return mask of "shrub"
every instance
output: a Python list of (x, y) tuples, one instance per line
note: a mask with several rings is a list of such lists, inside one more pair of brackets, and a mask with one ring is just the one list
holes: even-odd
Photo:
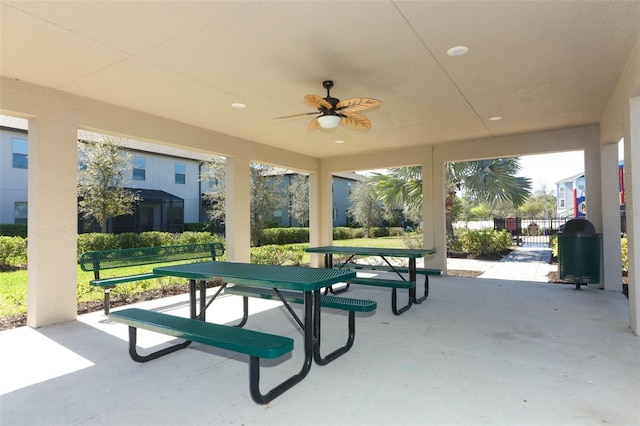
[(18, 236), (23, 238), (27, 238), (27, 224), (0, 224), (0, 235), (5, 236)]
[(115, 249), (119, 248), (119, 243), (116, 235), (105, 233), (87, 233), (78, 235), (78, 241), (77, 245), (79, 255), (87, 251), (106, 250)]
[(157, 231), (148, 231), (140, 234), (140, 247), (151, 247), (171, 245), (176, 244), (174, 236), (170, 233)]
[(27, 263), (27, 246), (26, 239), (18, 236), (0, 236), (0, 271), (9, 270), (22, 267), (26, 267)]
[(372, 227), (371, 230), (373, 237), (387, 237), (390, 235), (389, 228), (387, 227)]
[(342, 240), (349, 239), (353, 238), (352, 229), (347, 227), (337, 227), (333, 228), (333, 240)]
[(261, 240), (263, 245), (304, 243), (309, 241), (309, 228), (303, 227), (290, 227), (286, 228), (267, 228), (263, 230), (263, 234)]
[(622, 270), (624, 273), (628, 273), (628, 242), (626, 237), (621, 239), (621, 254), (622, 266)]
[(140, 239), (139, 234), (130, 232), (132, 233), (124, 233), (116, 235), (117, 244), (119, 249), (124, 249), (140, 247)]
[(463, 232), (459, 232), (459, 230), (455, 228), (454, 233), (448, 233), (446, 237), (447, 249), (447, 253), (454, 254), (461, 254), (465, 252), (461, 239)]
[(467, 253), (473, 254), (479, 256), (494, 256), (499, 254), (510, 248), (511, 244), (511, 237), (510, 233), (504, 230), (500, 231), (492, 230), (469, 230), (461, 236), (461, 242), (464, 249)]
[(265, 245), (263, 246), (251, 248), (251, 263), (262, 264), (276, 265), (291, 264), (298, 265), (301, 263), (304, 251), (301, 247), (273, 245)]
[(177, 236), (177, 240), (170, 244), (197, 244), (214, 242), (218, 239), (208, 232), (195, 232), (187, 231), (189, 232), (184, 232), (178, 236)]

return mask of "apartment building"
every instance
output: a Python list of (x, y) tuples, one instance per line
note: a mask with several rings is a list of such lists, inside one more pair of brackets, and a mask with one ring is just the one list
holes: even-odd
[[(133, 214), (109, 219), (108, 232), (140, 232), (152, 230), (172, 232), (183, 232), (185, 223), (208, 221), (202, 194), (208, 190), (208, 183), (200, 180), (203, 163), (211, 159), (209, 155), (138, 141), (123, 141), (123, 146), (132, 154), (133, 166), (126, 187), (138, 193), (141, 198)], [(3, 116), (0, 125), (0, 223), (27, 223), (28, 189), (27, 181), (28, 159), (28, 131), (23, 120)], [(334, 226), (342, 226), (350, 222), (347, 212), (350, 205), (348, 198), (350, 188), (355, 182), (363, 180), (364, 176), (353, 173), (334, 174), (333, 181), (334, 200), (333, 217)], [(302, 226), (290, 213), (290, 206), (286, 204), (274, 212), (273, 221), (280, 226)], [(78, 232), (95, 231), (95, 224), (86, 222), (79, 214), (78, 223)], [(96, 135), (88, 132), (78, 135), (81, 139), (92, 140)], [(287, 173), (284, 180), (286, 186), (295, 173)]]

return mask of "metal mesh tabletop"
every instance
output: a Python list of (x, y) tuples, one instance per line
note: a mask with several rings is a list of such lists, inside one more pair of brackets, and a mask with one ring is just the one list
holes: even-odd
[(161, 275), (173, 276), (198, 280), (211, 280), (218, 278), (225, 282), (255, 286), (271, 287), (302, 291), (311, 291), (349, 280), (356, 276), (355, 272), (320, 268), (311, 268), (288, 266), (264, 265), (228, 262), (201, 262), (197, 263), (154, 268), (154, 273)]

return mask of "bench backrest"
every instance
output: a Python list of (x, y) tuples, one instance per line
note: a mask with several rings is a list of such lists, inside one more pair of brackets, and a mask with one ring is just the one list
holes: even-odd
[(96, 273), (102, 270), (157, 263), (199, 259), (205, 259), (216, 260), (217, 257), (224, 255), (224, 246), (220, 243), (205, 243), (181, 245), (134, 248), (128, 249), (93, 251), (84, 252), (80, 257), (80, 266), (83, 271), (93, 271)]

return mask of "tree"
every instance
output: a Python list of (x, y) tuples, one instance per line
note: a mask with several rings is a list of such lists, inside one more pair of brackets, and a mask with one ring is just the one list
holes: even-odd
[(538, 190), (525, 201), (518, 209), (520, 215), (531, 218), (551, 218), (556, 216), (557, 212), (557, 204), (556, 197), (551, 193), (546, 191), (546, 187), (543, 187)]
[(369, 232), (371, 227), (376, 226), (380, 223), (383, 217), (383, 210), (376, 198), (372, 187), (363, 182), (357, 182), (352, 186), (351, 191), (348, 197), (352, 207), (348, 208), (348, 213), (353, 217), (354, 221), (363, 227), (367, 236), (371, 236)]
[(213, 157), (202, 164), (200, 180), (203, 184), (203, 188), (204, 192), (203, 197), (206, 203), (206, 212), (209, 219), (220, 224), (224, 224), (225, 220), (226, 199), (225, 170), (225, 162), (223, 158), (219, 157)]
[[(520, 168), (519, 159), (515, 157), (473, 161), (446, 164), (446, 178), (445, 187), (447, 194), (445, 202), (446, 208), (446, 228), (448, 233), (453, 233), (452, 214), (458, 191), (464, 191), (466, 197), (475, 202), (484, 202), (491, 206), (502, 200), (511, 202), (515, 207), (520, 206), (530, 194), (531, 181), (527, 178), (515, 176)], [(376, 190), (377, 196), (385, 202), (402, 205), (410, 211), (422, 211), (422, 188), (421, 168), (417, 166), (391, 169), (388, 175), (375, 175), (370, 179)]]
[[(272, 222), (274, 211), (281, 207), (286, 200), (281, 188), (283, 180), (282, 172), (271, 166), (252, 162), (250, 169), (250, 230), (251, 240), (254, 246), (259, 245), (262, 231)], [(222, 159), (214, 158), (204, 164), (201, 180), (209, 183), (208, 188), (205, 192), (204, 197), (208, 202), (207, 214), (210, 219), (224, 222), (226, 201), (225, 196), (226, 187), (225, 182), (225, 165)]]
[(307, 226), (309, 219), (309, 179), (307, 175), (296, 174), (289, 180), (288, 192), (290, 200), (290, 212), (292, 217), (302, 224), (302, 226)]
[(251, 166), (251, 238), (254, 246), (259, 246), (262, 232), (273, 220), (273, 216), (274, 212), (286, 203), (286, 197), (282, 189), (283, 176), (282, 172), (271, 166), (254, 162)]
[(79, 141), (78, 148), (80, 163), (78, 178), (79, 211), (86, 218), (94, 218), (98, 223), (102, 232), (106, 232), (107, 218), (130, 214), (134, 212), (136, 202), (140, 199), (139, 195), (123, 187), (132, 168), (132, 158), (130, 154), (120, 147), (119, 139), (108, 136), (103, 136), (102, 141), (91, 143)]
[(406, 217), (415, 222), (419, 222), (422, 215), (422, 191), (421, 166), (406, 167), (389, 169), (387, 174), (375, 173), (369, 177), (368, 182), (374, 189), (375, 197), (391, 209), (394, 210), (402, 210)]

